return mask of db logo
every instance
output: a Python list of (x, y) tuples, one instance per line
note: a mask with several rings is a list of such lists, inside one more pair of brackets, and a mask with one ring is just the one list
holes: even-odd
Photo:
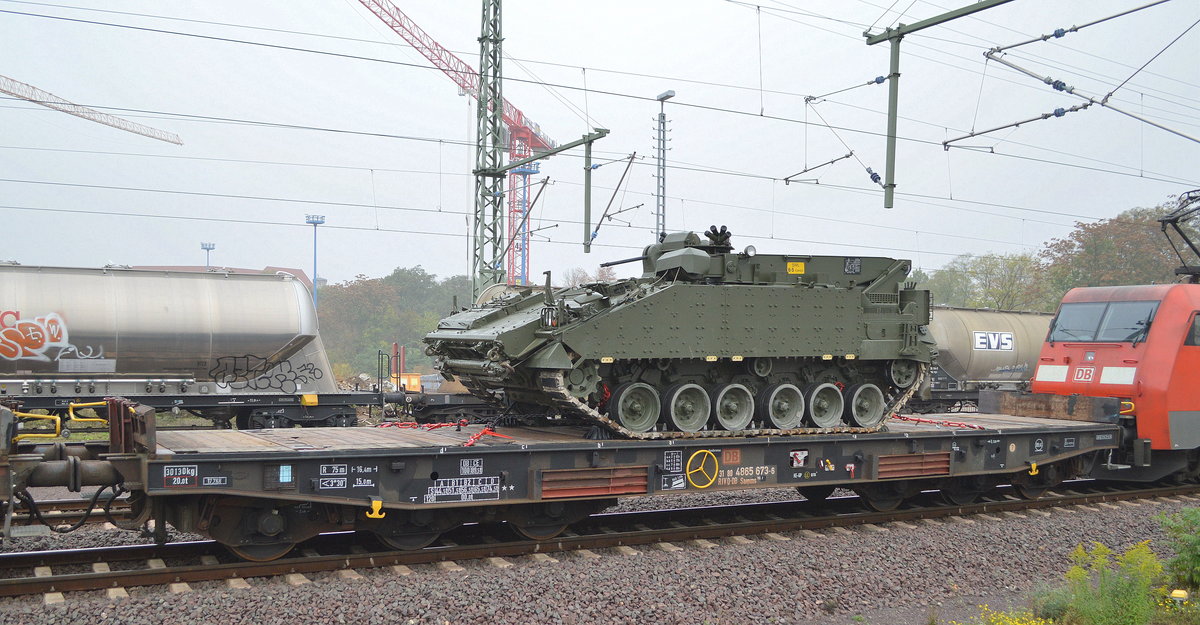
[(1077, 367), (1075, 371), (1074, 381), (1079, 382), (1091, 382), (1094, 380), (1094, 376), (1096, 369), (1095, 367)]

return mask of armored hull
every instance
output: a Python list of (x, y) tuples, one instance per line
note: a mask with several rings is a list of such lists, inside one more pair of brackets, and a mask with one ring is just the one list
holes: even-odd
[(733, 253), (728, 232), (712, 229), (705, 244), (695, 233), (676, 233), (644, 249), (642, 277), (568, 288), (518, 291), (448, 317), (424, 340), (442, 373), (457, 376), (476, 394), (488, 398), (501, 389), (508, 401), (595, 423), (630, 437), (649, 438), (874, 430), (916, 389), (931, 359), (928, 292), (903, 285), (910, 268), (908, 261), (887, 258)]

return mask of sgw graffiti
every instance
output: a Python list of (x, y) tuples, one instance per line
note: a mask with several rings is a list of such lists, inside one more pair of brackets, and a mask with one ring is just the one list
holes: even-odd
[(69, 341), (67, 324), (56, 311), (31, 319), (22, 319), (19, 311), (3, 310), (0, 314), (0, 359), (9, 360), (30, 360), (47, 362), (56, 361), (65, 356), (72, 355), (79, 358), (100, 358), (103, 354), (87, 348), (86, 353), (82, 353)]

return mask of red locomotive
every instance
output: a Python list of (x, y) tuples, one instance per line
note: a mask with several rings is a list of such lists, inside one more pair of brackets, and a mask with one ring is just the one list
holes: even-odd
[(1200, 322), (1196, 319), (1200, 308), (1200, 284), (1172, 284), (1168, 285), (1076, 288), (1065, 295), (1042, 350), (1032, 388), (1035, 393), (1117, 398), (1123, 400), (1121, 415), (1135, 418), (1137, 438), (1150, 440), (1152, 450), (1190, 449), (1200, 447)]
[[(1155, 479), (1185, 469), (1194, 476), (1200, 473), (1200, 283), (1200, 267), (1186, 264), (1175, 271), (1177, 275), (1186, 276), (1187, 283), (1154, 285), (1074, 288), (1065, 295), (1044, 343), (1031, 388), (1036, 393), (1117, 399), (1113, 406), (1126, 434), (1120, 457), (1110, 457), (1102, 470), (1135, 469), (1120, 476), (1127, 479)], [(1193, 191), (1180, 198), (1179, 208), (1159, 221), (1177, 253), (1184, 257), (1168, 232), (1169, 227), (1199, 257), (1200, 251), (1180, 222), (1200, 211), (1200, 191)]]

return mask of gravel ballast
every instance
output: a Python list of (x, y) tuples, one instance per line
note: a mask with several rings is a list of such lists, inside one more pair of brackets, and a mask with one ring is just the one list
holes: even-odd
[(0, 623), (78, 623), (82, 617), (102, 623), (249, 623), (267, 625), (302, 620), (333, 623), (618, 623), (666, 625), (678, 623), (852, 623), (856, 615), (875, 623), (925, 623), (932, 605), (941, 618), (962, 618), (983, 601), (995, 606), (1022, 605), (1025, 594), (1037, 585), (1058, 582), (1068, 565), (1066, 556), (1077, 544), (1099, 541), (1119, 551), (1148, 538), (1157, 553), (1166, 555), (1156, 515), (1200, 504), (1200, 500), (1158, 500), (1133, 506), (1055, 509), (1047, 517), (1025, 512), (1023, 518), (986, 519), (968, 516), (971, 522), (916, 523), (914, 528), (891, 524), (882, 532), (860, 529), (821, 532), (819, 539), (792, 532), (786, 542), (755, 536), (746, 545), (723, 539), (710, 549), (683, 542), (681, 551), (666, 551), (649, 545), (636, 547), (639, 555), (621, 555), (615, 550), (600, 550), (598, 560), (571, 553), (550, 553), (559, 562), (540, 562), (528, 557), (510, 559), (514, 567), (500, 569), (484, 561), (461, 562), (462, 572), (449, 572), (435, 565), (414, 566), (411, 575), (400, 575), (388, 568), (359, 570), (365, 579), (346, 580), (329, 573), (311, 575), (314, 583), (293, 587), (278, 578), (251, 578), (251, 589), (230, 590), (222, 583), (193, 584), (193, 592), (175, 596), (162, 587), (132, 588), (128, 599), (108, 600), (99, 593), (68, 593), (65, 604), (43, 606), (39, 596), (0, 600)]

